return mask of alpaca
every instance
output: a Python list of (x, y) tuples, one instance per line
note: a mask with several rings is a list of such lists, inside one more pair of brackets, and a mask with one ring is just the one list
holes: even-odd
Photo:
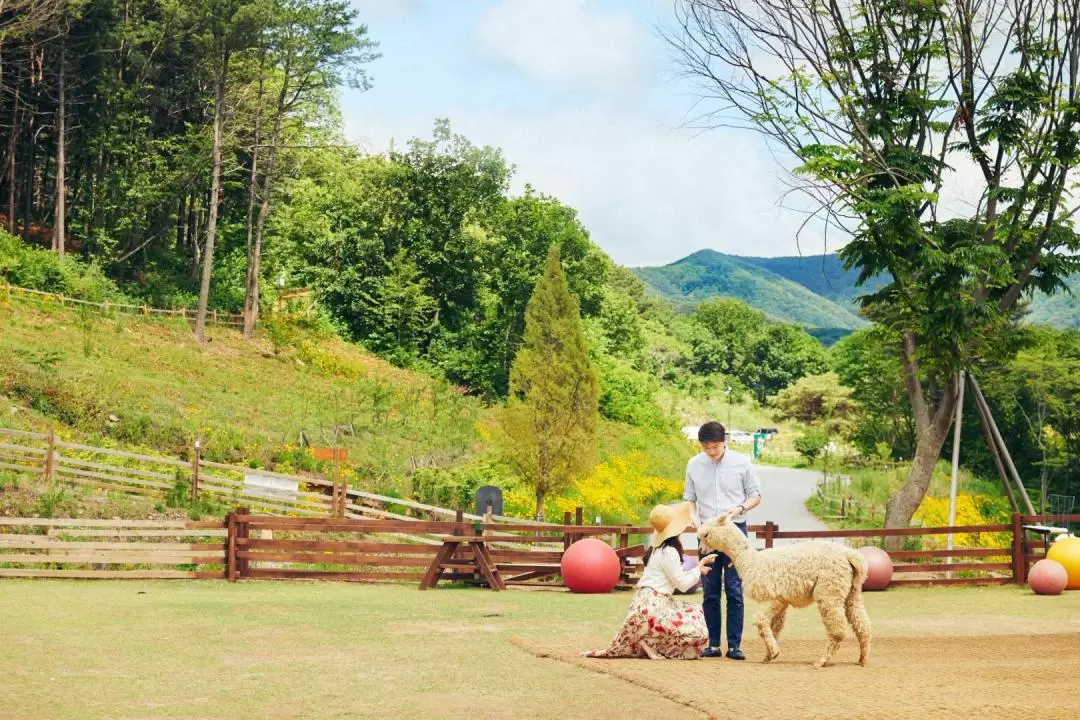
[(731, 559), (749, 596), (756, 601), (768, 604), (756, 619), (756, 627), (766, 647), (766, 663), (779, 656), (778, 638), (789, 606), (800, 608), (816, 602), (829, 638), (825, 652), (814, 666), (821, 667), (829, 663), (845, 635), (846, 623), (850, 624), (859, 642), (860, 652), (859, 665), (867, 664), (872, 628), (862, 599), (862, 585), (867, 575), (867, 563), (861, 554), (843, 545), (821, 541), (801, 543), (758, 551), (751, 547), (747, 539), (726, 514), (703, 523), (698, 532), (702, 550), (722, 552)]

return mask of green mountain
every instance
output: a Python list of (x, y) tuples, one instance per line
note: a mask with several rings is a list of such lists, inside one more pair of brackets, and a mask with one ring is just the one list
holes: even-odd
[[(856, 296), (866, 292), (871, 292), (883, 284), (879, 279), (871, 279), (861, 287), (856, 287), (857, 270), (844, 270), (838, 254), (767, 258), (735, 256), (709, 250), (701, 250), (666, 266), (637, 268), (633, 271), (656, 293), (673, 301), (681, 308), (688, 310), (701, 301), (716, 296), (735, 297), (779, 320), (801, 324), (827, 344), (866, 324), (858, 315)], [(1080, 275), (1066, 281), (1072, 293), (1059, 293), (1051, 298), (1041, 294), (1034, 298), (1029, 307), (1028, 321), (1063, 328), (1080, 328)]]
[[(833, 339), (866, 324), (856, 313), (852, 301), (854, 277), (844, 273), (837, 263), (830, 262), (825, 272), (814, 268), (814, 260), (799, 258), (750, 258), (729, 255), (710, 250), (702, 250), (666, 266), (637, 268), (633, 270), (655, 293), (672, 300), (680, 307), (687, 309), (706, 299), (718, 296), (734, 297), (778, 320), (797, 323), (806, 327), (820, 337)], [(812, 287), (834, 295), (836, 302), (816, 292)]]

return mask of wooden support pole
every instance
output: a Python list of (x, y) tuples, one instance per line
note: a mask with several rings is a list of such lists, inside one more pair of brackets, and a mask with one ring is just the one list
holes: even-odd
[[(997, 472), (1010, 503), (1013, 513), (1020, 512), (1014, 492), (1003, 464), (1000, 453), (991, 433), (988, 419), (977, 397), (974, 397), (976, 414), (979, 418), (984, 440), (989, 450)], [(969, 383), (973, 380), (969, 377)]]
[(55, 443), (56, 443), (54, 426), (50, 425), (47, 436), (47, 452), (45, 460), (44, 479), (45, 483), (51, 483), (53, 479), (55, 471), (55, 464), (56, 452)]
[(983, 395), (977, 381), (973, 375), (969, 374), (973, 392), (977, 402), (982, 406), (982, 411), (986, 416), (993, 436), (1003, 456), (1007, 468), (1020, 493), (1028, 514), (1032, 515), (1036, 514), (1029, 497), (1009, 453)]
[[(956, 498), (957, 492), (963, 405), (965, 372), (961, 369), (958, 373), (957, 398), (955, 413), (951, 463), (950, 492), (948, 511), (948, 520), (947, 524), (951, 527), (955, 525)], [(946, 549), (953, 550), (953, 533), (948, 533), (946, 541)], [(948, 556), (946, 560), (947, 565), (952, 563), (952, 557)], [(951, 573), (946, 575), (951, 578)]]
[(192, 467), (191, 490), (191, 500), (196, 501), (199, 496), (199, 474), (201, 455), (200, 440), (195, 440), (193, 450)]

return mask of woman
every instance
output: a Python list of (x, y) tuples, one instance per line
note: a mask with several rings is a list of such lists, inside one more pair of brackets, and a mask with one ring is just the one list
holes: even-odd
[(605, 658), (696, 659), (708, 643), (708, 634), (701, 608), (689, 605), (673, 598), (675, 589), (685, 592), (698, 583), (702, 575), (709, 574), (715, 555), (708, 556), (699, 561), (696, 568), (684, 571), (682, 565), (684, 553), (678, 536), (692, 524), (690, 502), (673, 505), (657, 505), (650, 514), (649, 521), (654, 531), (645, 555), (645, 570), (636, 587), (627, 617), (608, 649), (583, 653), (587, 657)]

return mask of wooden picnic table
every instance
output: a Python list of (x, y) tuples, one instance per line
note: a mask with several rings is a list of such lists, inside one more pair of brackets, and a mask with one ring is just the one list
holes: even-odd
[[(470, 572), (478, 571), (492, 590), (498, 591), (507, 589), (505, 584), (487, 546), (488, 539), (483, 537), (457, 536), (447, 536), (442, 539), (442, 545), (421, 580), (419, 590), (425, 590), (436, 585), (445, 570), (449, 569)], [(458, 557), (460, 551), (466, 547), (471, 548), (471, 557)]]

